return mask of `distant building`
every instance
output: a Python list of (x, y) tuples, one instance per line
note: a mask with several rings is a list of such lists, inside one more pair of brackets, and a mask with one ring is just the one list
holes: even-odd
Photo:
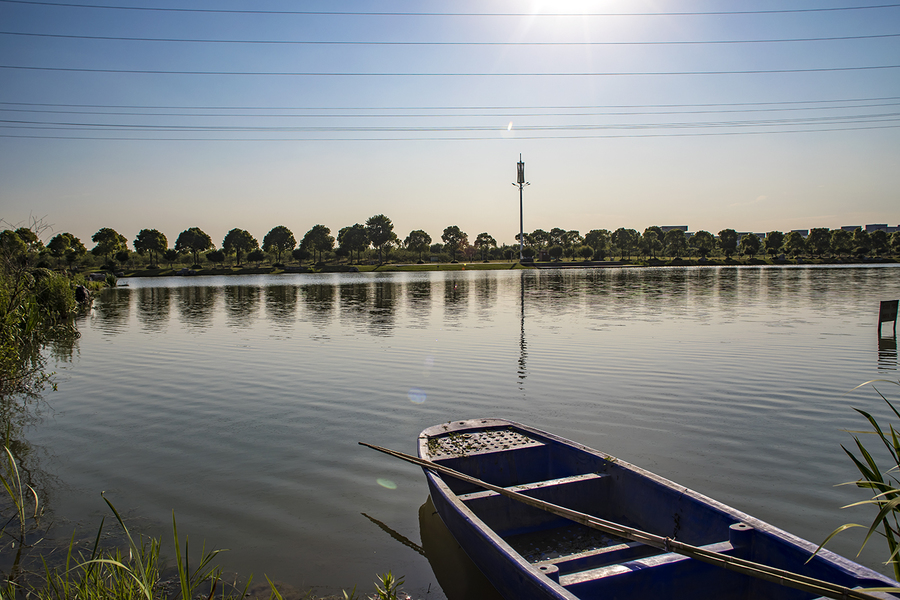
[(686, 233), (687, 233), (688, 229), (688, 226), (661, 226), (660, 228), (661, 230), (664, 234), (671, 230), (680, 230)]
[(892, 227), (885, 224), (867, 224), (865, 227), (865, 231), (869, 233), (876, 231), (883, 231), (888, 234), (900, 231), (900, 224), (896, 227)]
[(842, 226), (840, 229), (844, 231), (852, 232), (861, 227), (859, 226)]
[(765, 239), (767, 235), (768, 234), (764, 232), (762, 233), (754, 233), (760, 240), (761, 241), (765, 241)]
[(791, 230), (791, 232), (801, 233), (800, 234), (804, 239), (808, 237), (809, 233), (809, 229), (793, 229), (795, 230)]

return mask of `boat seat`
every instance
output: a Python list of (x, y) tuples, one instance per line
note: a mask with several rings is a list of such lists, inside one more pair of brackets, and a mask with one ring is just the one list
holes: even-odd
[[(568, 526), (571, 521), (540, 509), (529, 506), (490, 490), (480, 490), (457, 496), (461, 501), (491, 528), (504, 538), (512, 536)], [(577, 511), (589, 513), (606, 494), (609, 476), (601, 473), (584, 473), (565, 477), (511, 486), (503, 488)]]
[[(603, 566), (593, 567), (573, 571), (569, 568), (574, 566), (579, 559), (575, 558), (571, 564), (564, 560), (553, 563), (559, 570), (559, 583), (578, 597), (591, 595), (589, 591), (596, 586), (602, 585), (602, 589), (612, 597), (616, 597), (617, 591), (636, 593), (635, 585), (646, 585), (651, 582), (650, 587), (673, 581), (705, 581), (708, 586), (707, 591), (719, 588), (731, 588), (749, 578), (735, 574), (720, 568), (677, 554), (657, 551), (657, 553), (616, 564), (611, 562)], [(723, 554), (734, 554), (735, 548), (729, 541), (702, 546), (706, 549)], [(647, 569), (659, 571), (659, 576), (652, 578), (647, 577)], [(695, 597), (708, 597), (699, 588)], [(744, 597), (725, 594), (721, 597)], [(611, 549), (615, 554), (619, 549)], [(583, 566), (590, 561), (582, 561)], [(715, 593), (711, 597), (719, 597)]]
[[(587, 473), (565, 477), (505, 487), (503, 489), (536, 497), (536, 494), (529, 494), (528, 491), (538, 490), (544, 488), (562, 487), (572, 484), (580, 484), (584, 482), (600, 479), (609, 475), (597, 473)], [(481, 491), (464, 494), (458, 496), (462, 501), (466, 502), (478, 500), (490, 497), (501, 497), (500, 493), (490, 490), (481, 490)]]

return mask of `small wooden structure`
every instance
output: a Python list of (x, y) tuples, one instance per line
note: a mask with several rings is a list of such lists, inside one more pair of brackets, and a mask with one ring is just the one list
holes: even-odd
[(880, 305), (878, 329), (880, 337), (882, 324), (885, 322), (893, 322), (893, 332), (896, 337), (896, 325), (898, 310), (898, 304), (900, 304), (900, 300), (892, 300), (888, 301), (881, 301)]

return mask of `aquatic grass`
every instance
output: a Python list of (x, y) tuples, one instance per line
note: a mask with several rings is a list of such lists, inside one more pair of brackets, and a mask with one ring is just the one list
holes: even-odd
[[(27, 540), (29, 534), (38, 529), (41, 508), (38, 496), (34, 489), (23, 481), (15, 458), (8, 446), (3, 446), (3, 468), (0, 472), (0, 481), (12, 508), (12, 514), (0, 527), (0, 552), (12, 551), (14, 558), (9, 572), (2, 583), (3, 594), (14, 592), (20, 572), (23, 553), (30, 545)], [(34, 509), (29, 511), (27, 504), (33, 499)], [(17, 531), (10, 531), (11, 527)]]
[(400, 586), (404, 583), (405, 577), (397, 578), (389, 571), (382, 575), (378, 575), (378, 581), (375, 585), (376, 589), (376, 595), (372, 597), (372, 600), (400, 600), (399, 591)]
[[(161, 543), (159, 538), (141, 536), (136, 539), (129, 530), (122, 516), (109, 499), (101, 495), (115, 517), (127, 542), (124, 548), (101, 550), (105, 518), (101, 522), (88, 555), (76, 551), (75, 536), (73, 531), (63, 563), (51, 566), (44, 555), (39, 556), (42, 572), (28, 572), (24, 566), (26, 550), (32, 549), (40, 540), (29, 544), (29, 537), (34, 537), (42, 510), (38, 495), (34, 489), (22, 480), (16, 459), (8, 446), (4, 446), (0, 462), (0, 483), (4, 492), (2, 506), (9, 506), (12, 514), (0, 521), (0, 552), (15, 551), (12, 566), (0, 582), (0, 600), (12, 600), (20, 596), (39, 600), (65, 600), (76, 598), (83, 600), (161, 600), (169, 597), (168, 582), (162, 582)], [(172, 525), (176, 553), (175, 569), (178, 585), (178, 594), (170, 597), (190, 600), (198, 596), (212, 600), (218, 591), (222, 600), (237, 600), (246, 597), (252, 578), (248, 579), (242, 591), (223, 582), (221, 569), (211, 561), (223, 550), (207, 551), (204, 543), (196, 567), (191, 569), (189, 540), (186, 535), (182, 551), (174, 511)], [(271, 598), (281, 598), (271, 581)]]
[[(866, 526), (858, 523), (847, 523), (840, 526), (828, 535), (816, 551), (817, 552), (834, 537), (845, 530), (856, 528), (867, 528), (867, 532), (859, 550), (858, 556), (871, 538), (876, 533), (884, 538), (888, 547), (888, 557), (884, 564), (892, 565), (895, 579), (900, 581), (900, 434), (891, 423), (887, 433), (871, 414), (861, 409), (853, 408), (867, 420), (872, 429), (868, 431), (851, 431), (859, 457), (842, 445), (841, 446), (862, 476), (859, 480), (844, 483), (839, 485), (855, 485), (860, 488), (873, 490), (874, 494), (870, 499), (852, 503), (842, 508), (871, 505), (876, 508), (877, 512), (870, 525)], [(875, 435), (887, 451), (891, 462), (888, 470), (882, 470), (872, 453), (866, 447), (860, 439), (860, 435)], [(875, 387), (875, 383), (885, 383), (900, 386), (900, 382), (879, 379), (866, 382), (855, 387), (854, 390), (871, 385), (875, 391), (886, 403), (896, 417), (900, 420), (900, 411)]]

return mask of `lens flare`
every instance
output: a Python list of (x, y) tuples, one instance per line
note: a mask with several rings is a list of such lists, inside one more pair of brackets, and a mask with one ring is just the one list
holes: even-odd
[(424, 391), (418, 388), (411, 388), (407, 395), (410, 401), (415, 404), (420, 404), (424, 403), (426, 399), (426, 395)]
[(375, 481), (382, 487), (388, 489), (393, 490), (397, 489), (397, 484), (392, 481), (388, 479), (383, 478), (379, 478)]

